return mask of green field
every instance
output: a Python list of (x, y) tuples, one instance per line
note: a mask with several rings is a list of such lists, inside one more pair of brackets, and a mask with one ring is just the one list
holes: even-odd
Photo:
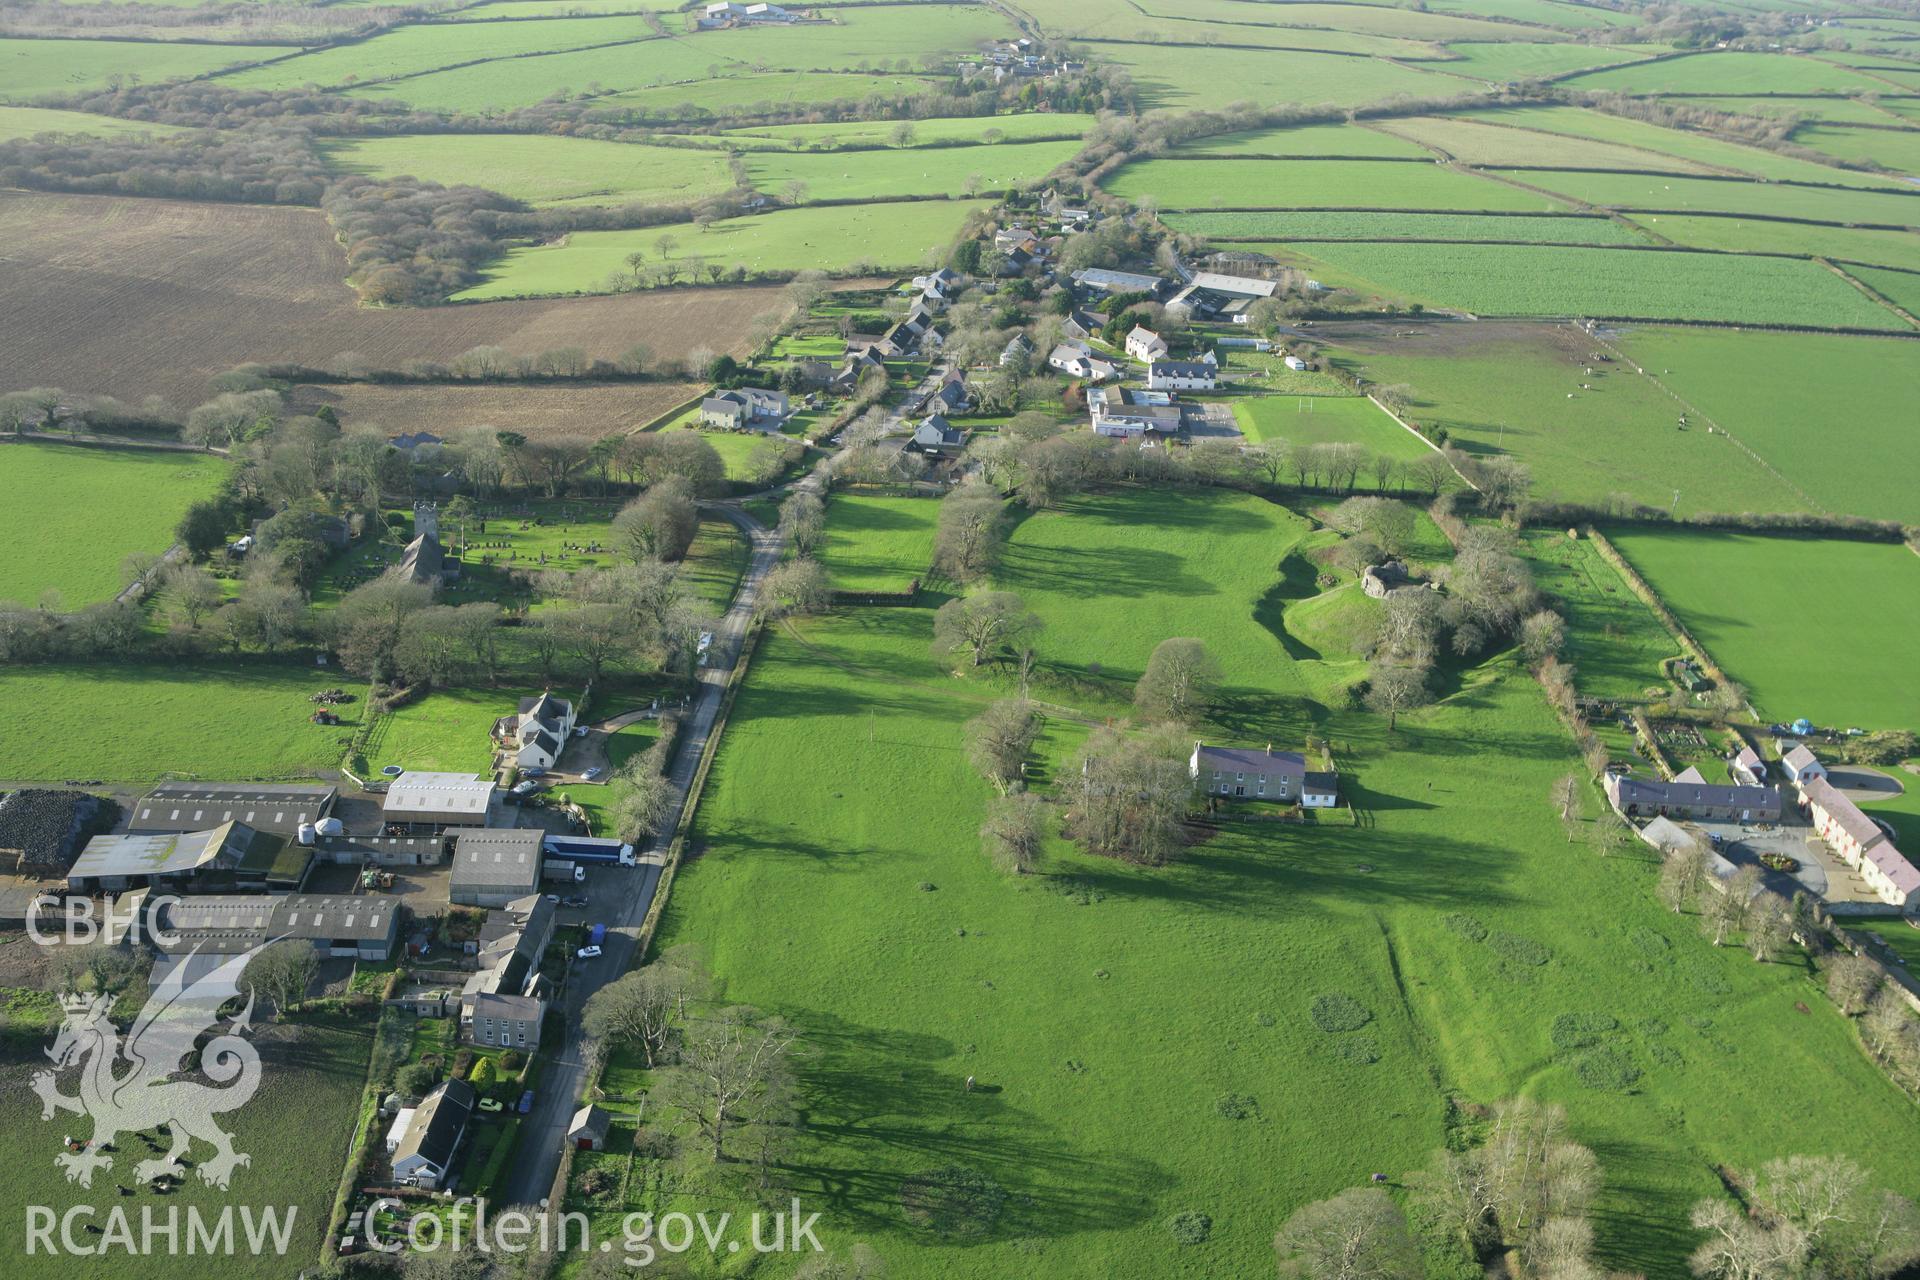
[(1827, 727), (1910, 728), (1920, 725), (1920, 690), (1911, 679), (1911, 638), (1920, 631), (1920, 558), (1903, 545), (1717, 532), (1636, 528), (1610, 531), (1614, 543), (1722, 667), (1748, 687), (1755, 706), (1771, 718), (1788, 721), (1803, 716)]
[(1220, 241), (1247, 243), (1294, 240), (1380, 240), (1505, 241), (1551, 244), (1649, 244), (1615, 219), (1603, 217), (1556, 215), (1500, 215), (1359, 211), (1190, 212), (1166, 215), (1169, 226)]
[[(130, 1164), (147, 1153), (126, 1134), (120, 1134), (114, 1168), (96, 1175), (89, 1190), (67, 1183), (54, 1163), (63, 1130), (79, 1138), (93, 1133), (89, 1121), (71, 1116), (45, 1122), (26, 1078), (46, 1062), (39, 1052), (52, 1035), (0, 1051), (0, 1132), (15, 1155), (0, 1183), (14, 1204), (44, 1205), (63, 1215), (70, 1206), (91, 1205), (93, 1216), (74, 1218), (75, 1239), (86, 1239), (82, 1221), (103, 1225), (111, 1212), (126, 1211), (138, 1246), (142, 1210), (149, 1210), (159, 1225), (180, 1214), (180, 1247), (170, 1252), (163, 1238), (134, 1264), (117, 1266), (146, 1280), (195, 1280), (209, 1273), (207, 1253), (186, 1247), (187, 1213), (195, 1208), (212, 1227), (223, 1209), (233, 1209), (235, 1247), (219, 1257), (218, 1274), (248, 1280), (286, 1276), (317, 1261), (334, 1195), (360, 1111), (374, 1029), (372, 1014), (303, 1017), (291, 1024), (270, 1026), (256, 1014), (252, 1036), (262, 1060), (258, 1089), (247, 1104), (220, 1116), (219, 1126), (232, 1134), (234, 1149), (251, 1157), (224, 1191), (208, 1186), (188, 1171), (179, 1189), (162, 1197), (147, 1189), (121, 1198), (115, 1182), (133, 1186)], [(91, 1263), (28, 1246), (23, 1215), (9, 1215), (0, 1229), (0, 1246), (12, 1259), (8, 1274), (28, 1280), (50, 1280), (110, 1264), (112, 1249)], [(276, 1255), (270, 1245), (258, 1255), (246, 1251), (241, 1206), (258, 1218), (266, 1210), (295, 1215), (285, 1257)], [(202, 1162), (212, 1149), (197, 1141), (187, 1158)]]
[[(1358, 343), (1335, 352), (1335, 362), (1382, 385), (1405, 384), (1413, 390), (1408, 417), (1449, 431), (1452, 444), (1472, 454), (1508, 453), (1530, 466), (1535, 496), (1599, 503), (1618, 491), (1650, 505), (1668, 505), (1677, 482), (1683, 489), (1680, 511), (1793, 511), (1810, 507), (1790, 485), (1720, 436), (1676, 427), (1681, 408), (1653, 379), (1635, 373), (1621, 361), (1601, 362), (1602, 350), (1569, 326), (1506, 326), (1482, 328), (1424, 326), (1402, 337)], [(1741, 367), (1760, 368), (1755, 360), (1742, 360)]]
[(1524, 170), (1508, 172), (1511, 178), (1593, 205), (1627, 209), (1740, 213), (1835, 222), (1870, 223), (1906, 227), (1920, 226), (1920, 193), (1901, 195), (1890, 191), (1840, 190), (1766, 183), (1630, 174)]
[(338, 170), (384, 177), (407, 175), (452, 186), (464, 184), (485, 187), (534, 204), (599, 204), (676, 202), (725, 193), (735, 185), (723, 155), (712, 151), (608, 142), (582, 138), (523, 135), (454, 134), (388, 137), (328, 143), (325, 149), (329, 163)]
[(1379, 129), (1349, 125), (1315, 125), (1286, 128), (1265, 129), (1210, 136), (1180, 147), (1181, 156), (1228, 155), (1295, 157), (1369, 157), (1427, 159), (1431, 157), (1422, 147)]
[[(718, 115), (735, 114), (752, 116), (787, 110), (799, 105), (813, 106), (874, 98), (893, 100), (926, 93), (935, 87), (935, 82), (916, 76), (851, 72), (751, 72), (738, 68), (736, 74), (623, 90), (608, 94), (602, 102), (651, 116), (668, 115), (702, 120)], [(607, 58), (604, 72), (617, 74), (625, 69), (617, 59)], [(565, 55), (583, 63), (594, 55)]]
[(1082, 149), (1078, 139), (959, 147), (815, 153), (754, 152), (745, 157), (746, 170), (756, 188), (773, 196), (783, 193), (791, 181), (805, 184), (804, 201), (840, 200), (902, 196), (952, 196), (1012, 189), (1042, 177)]
[(1920, 438), (1913, 429), (1915, 399), (1920, 396), (1920, 345), (1909, 341), (1819, 335), (1648, 328), (1629, 332), (1620, 345), (1625, 354), (1761, 457), (1828, 511), (1920, 524), (1920, 494), (1909, 479), (1920, 472)]
[(660, 50), (641, 50), (636, 43), (653, 39), (655, 33), (639, 15), (590, 18), (519, 21), (509, 23), (427, 24), (400, 27), (361, 42), (311, 52), (267, 66), (222, 75), (217, 82), (235, 88), (288, 89), (306, 85), (347, 86), (416, 75), (468, 63), (485, 63), (492, 73), (509, 79), (529, 69), (538, 75), (545, 59), (521, 56), (625, 42), (619, 48), (632, 60), (649, 65), (672, 55), (672, 42), (662, 41)]
[(1233, 405), (1235, 419), (1249, 440), (1260, 442), (1279, 439), (1298, 445), (1340, 442), (1358, 443), (1371, 452), (1411, 460), (1431, 452), (1424, 443), (1396, 423), (1370, 400), (1360, 396), (1270, 396), (1236, 400)]
[[(960, 724), (996, 692), (928, 659), (929, 610), (858, 609), (768, 635), (735, 708), (695, 826), (701, 854), (676, 880), (660, 944), (697, 943), (733, 999), (791, 1017), (817, 1048), (800, 1070), (810, 1125), (787, 1168), (803, 1201), (819, 1205), (829, 1245), (867, 1240), (897, 1277), (1253, 1275), (1272, 1267), (1272, 1232), (1293, 1208), (1384, 1170), (1398, 1174), (1444, 1143), (1443, 1098), (1494, 1099), (1521, 1091), (1568, 1106), (1574, 1137), (1595, 1147), (1607, 1172), (1597, 1222), (1602, 1266), (1676, 1278), (1691, 1240), (1680, 1224), (1692, 1200), (1719, 1192), (1715, 1164), (1748, 1167), (1783, 1150), (1847, 1150), (1894, 1182), (1913, 1176), (1909, 1106), (1854, 1049), (1852, 1034), (1791, 964), (1755, 965), (1734, 949), (1714, 950), (1652, 900), (1649, 864), (1566, 844), (1542, 795), (1574, 761), (1530, 680), (1504, 661), (1463, 673), (1458, 692), (1388, 742), (1383, 723), (1315, 700), (1343, 667), (1294, 656), (1272, 629), (1291, 601), (1279, 567), (1305, 523), (1248, 497), (1134, 494), (1084, 499), (1020, 523), (1001, 580), (1045, 616), (1042, 678), (1050, 689), (1123, 689), (1164, 634), (1204, 634), (1226, 670), (1230, 696), (1214, 740), (1297, 745), (1309, 729), (1332, 736), (1362, 825), (1226, 826), (1171, 868), (1149, 869), (1084, 858), (1055, 842), (1041, 876), (1011, 879), (989, 869), (974, 839), (987, 793), (958, 750)], [(898, 1205), (902, 1177), (956, 1162), (978, 1170), (1009, 1193), (998, 1229), (965, 1246), (908, 1228)], [(1628, 1094), (1595, 1091), (1549, 1040), (1550, 1024), (1567, 1010), (1618, 1018), (1618, 1051), (1646, 1073)], [(1750, 1123), (1782, 1074), (1846, 1079), (1802, 1098), (1790, 1136)], [(1307, 1018), (1317, 995), (1348, 994), (1372, 1013), (1357, 1055)], [(1043, 779), (1061, 766), (1083, 730), (1055, 717), (1041, 746)], [(1176, 1245), (1165, 1221), (1190, 1209), (1214, 1218), (1204, 1250)], [(1226, 1099), (1251, 1099), (1257, 1119), (1225, 1119)]]
[(932, 561), (933, 536), (939, 510), (937, 500), (836, 494), (828, 505), (825, 536), (816, 555), (837, 590), (904, 592), (913, 581), (926, 578)]
[(488, 279), (455, 297), (467, 300), (605, 291), (609, 275), (627, 275), (626, 255), (640, 249), (655, 266), (662, 260), (657, 245), (664, 234), (678, 241), (671, 256), (691, 269), (708, 263), (726, 269), (740, 264), (753, 272), (838, 271), (903, 269), (924, 263), (956, 235), (968, 214), (985, 205), (979, 201), (924, 201), (790, 209), (715, 222), (704, 228), (691, 223), (629, 231), (574, 232), (562, 244), (516, 248), (488, 272)]
[[(392, 765), (402, 769), (489, 774), (493, 753), (489, 733), (496, 718), (514, 713), (518, 695), (509, 689), (490, 690), (442, 688), (382, 715), (367, 740), (363, 761), (369, 777)], [(572, 698), (572, 692), (555, 691)]]
[(1637, 213), (1630, 215), (1631, 221), (1676, 244), (1719, 251), (1796, 255), (1815, 254), (1846, 263), (1868, 263), (1920, 271), (1920, 235), (1905, 231), (1864, 229), (1771, 221), (1719, 215), (1678, 215)]
[(1877, 291), (1912, 314), (1920, 315), (1920, 271), (1906, 270), (1887, 270), (1876, 268), (1853, 268), (1854, 274)]
[(1792, 138), (1796, 144), (1813, 148), (1845, 160), (1874, 163), (1911, 174), (1920, 171), (1920, 132), (1814, 126), (1797, 130)]
[(0, 38), (0, 101), (29, 102), (53, 95), (103, 88), (116, 77), (151, 83), (199, 76), (226, 66), (280, 56), (291, 50), (283, 46), (196, 44), (83, 39), (61, 40)]
[(1458, 81), (1424, 72), (1407, 65), (1334, 54), (1229, 48), (1214, 49), (1116, 43), (1099, 45), (1101, 58), (1129, 71), (1147, 108), (1212, 109), (1242, 100), (1263, 104), (1295, 103), (1353, 106), (1401, 93), (1421, 95), (1458, 90)]
[(28, 107), (0, 107), (0, 141), (9, 141), (49, 133), (62, 135), (83, 134), (98, 136), (120, 136), (143, 133), (164, 136), (183, 132), (174, 126), (121, 119), (84, 112)]
[(1854, 98), (1718, 95), (1696, 99), (1699, 104), (1713, 109), (1750, 115), (1776, 117), (1792, 114), (1807, 119), (1848, 123), (1892, 123), (1888, 115), (1874, 106)]
[[(338, 686), (360, 693), (359, 682), (333, 668), (318, 668), (309, 663), (176, 662), (163, 666), (13, 666), (0, 671), (0, 777), (23, 780), (102, 778), (112, 782), (148, 783), (164, 773), (208, 779), (306, 777), (336, 767), (366, 708), (362, 699), (341, 709), (342, 726), (310, 724), (310, 693)], [(47, 733), (31, 729), (47, 706), (59, 706), (62, 722), (75, 727), (73, 732)]]
[(1567, 85), (1585, 91), (1643, 94), (1673, 93), (1728, 94), (1750, 93), (1762, 87), (1777, 94), (1870, 91), (1877, 82), (1857, 72), (1808, 57), (1746, 52), (1714, 52), (1694, 54), (1647, 64), (1601, 70), (1569, 78)]
[(1649, 169), (1698, 174), (1709, 171), (1697, 162), (1619, 144), (1520, 127), (1520, 120), (1509, 123), (1454, 117), (1415, 117), (1388, 122), (1387, 127), (1399, 135), (1439, 149), (1462, 163), (1480, 166), (1519, 166), (1536, 165), (1569, 168), (1618, 169)]
[[(924, 148), (934, 144), (1012, 142), (1080, 138), (1095, 121), (1091, 115), (1064, 112), (918, 119), (907, 122), (913, 133), (911, 146)], [(902, 122), (891, 120), (851, 120), (838, 122), (755, 126), (729, 131), (727, 138), (766, 138), (789, 145), (893, 145), (893, 135)]]
[(1382, 294), (1483, 315), (1546, 315), (1682, 319), (1896, 330), (1910, 327), (1816, 263), (1785, 259), (1593, 248), (1457, 244), (1449, 246), (1305, 242), (1303, 253), (1372, 283)]
[(1521, 22), (1571, 28), (1588, 28), (1632, 24), (1632, 19), (1626, 15), (1581, 4), (1561, 3), (1557, 0), (1430, 0), (1429, 8), (1437, 11), (1509, 18)]
[(1111, 193), (1131, 200), (1152, 199), (1165, 208), (1202, 210), (1212, 207), (1341, 208), (1385, 208), (1551, 212), (1565, 207), (1554, 199), (1436, 165), (1382, 161), (1209, 159), (1152, 159), (1125, 167), (1104, 185)]
[[(58, 591), (63, 607), (70, 609), (112, 597), (124, 584), (119, 570), (123, 558), (134, 553), (161, 554), (172, 544), (175, 524), (193, 502), (213, 496), (223, 480), (227, 464), (204, 454), (144, 449), (100, 449), (45, 443), (0, 444), (0, 473), (7, 477), (13, 496), (0, 513), (0, 539), (9, 551), (0, 567), (0, 599), (35, 604), (46, 591)], [(113, 510), (113, 520), (102, 523), (101, 510)]]
[(1489, 81), (1552, 79), (1591, 68), (1611, 66), (1661, 51), (1656, 46), (1634, 45), (1599, 46), (1570, 44), (1548, 44), (1496, 41), (1450, 43), (1446, 50), (1461, 61), (1442, 64), (1444, 70)]

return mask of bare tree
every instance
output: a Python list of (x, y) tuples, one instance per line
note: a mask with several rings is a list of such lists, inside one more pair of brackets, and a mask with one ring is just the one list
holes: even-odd
[(1002, 796), (990, 803), (980, 833), (986, 849), (995, 864), (1004, 870), (1023, 875), (1034, 870), (1045, 841), (1047, 806), (1042, 798), (1030, 791)]
[(1376, 712), (1389, 715), (1389, 731), (1396, 729), (1398, 714), (1427, 704), (1432, 698), (1426, 684), (1427, 668), (1424, 664), (1376, 660), (1369, 669), (1369, 685), (1366, 697), (1367, 705)]
[(1003, 699), (992, 704), (965, 725), (964, 734), (969, 759), (979, 773), (1003, 796), (1018, 787), (1024, 775), (1025, 762), (1039, 733), (1041, 720), (1031, 704), (1023, 699)]
[(1019, 596), (1010, 592), (994, 591), (950, 600), (937, 611), (934, 620), (934, 641), (936, 650), (950, 656), (967, 655), (975, 668), (1009, 651), (1017, 652), (1024, 642), (1043, 627), (1039, 617), (1027, 610)]
[(1325, 1201), (1308, 1204), (1295, 1212), (1274, 1238), (1280, 1275), (1287, 1280), (1417, 1280), (1422, 1273), (1419, 1254), (1401, 1210), (1383, 1189), (1355, 1187)]
[(1222, 677), (1220, 666), (1199, 638), (1174, 637), (1161, 641), (1153, 651), (1146, 669), (1136, 685), (1134, 699), (1135, 708), (1149, 716), (1184, 724), (1202, 715), (1218, 691)]
[(802, 558), (786, 561), (769, 572), (762, 585), (758, 605), (763, 614), (770, 617), (812, 614), (825, 610), (832, 602), (832, 591), (826, 571), (817, 561)]
[(248, 962), (242, 980), (267, 996), (274, 1006), (276, 1022), (299, 1005), (318, 973), (318, 957), (312, 943), (301, 940), (290, 939), (270, 944)]
[(785, 1072), (797, 1038), (795, 1032), (779, 1020), (766, 1017), (747, 1007), (723, 1009), (707, 1018), (690, 1019), (683, 1025), (680, 1060), (658, 1092), (664, 1104), (681, 1113), (710, 1141), (713, 1160), (727, 1160), (725, 1141), (728, 1133)]
[(1844, 1015), (1853, 1016), (1863, 1013), (1883, 981), (1882, 973), (1878, 965), (1866, 957), (1850, 953), (1843, 953), (1832, 958), (1826, 966), (1826, 987), (1828, 996)]
[(1677, 915), (1694, 903), (1706, 887), (1710, 873), (1706, 851), (1696, 843), (1690, 842), (1682, 846), (1665, 852), (1657, 889), (1660, 901)]
[(1551, 802), (1556, 809), (1566, 835), (1567, 842), (1572, 843), (1578, 830), (1580, 818), (1579, 809), (1580, 779), (1576, 774), (1567, 774), (1557, 779), (1552, 785), (1550, 796)]
[(824, 506), (819, 497), (811, 491), (803, 489), (792, 493), (781, 505), (779, 526), (800, 556), (810, 556), (817, 545), (824, 528)]

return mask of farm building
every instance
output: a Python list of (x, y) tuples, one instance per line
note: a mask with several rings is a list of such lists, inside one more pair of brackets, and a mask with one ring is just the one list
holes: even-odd
[(1230, 298), (1256, 299), (1272, 297), (1278, 287), (1276, 281), (1231, 275), (1208, 271), (1195, 272), (1188, 283), (1191, 289)]
[(433, 1189), (441, 1186), (449, 1173), (474, 1108), (476, 1096), (472, 1086), (461, 1080), (446, 1080), (425, 1096), (413, 1113), (400, 1137), (390, 1145), (390, 1165), (396, 1183)]
[(383, 818), (390, 827), (400, 827), (411, 833), (442, 830), (448, 827), (486, 826), (491, 822), (495, 799), (495, 789), (492, 783), (473, 774), (409, 771), (403, 773), (390, 784), (383, 807)]
[(513, 762), (520, 768), (553, 768), (575, 728), (575, 712), (573, 703), (544, 691), (540, 695), (521, 698), (515, 714), (497, 719), (493, 728), (493, 740), (512, 754)]
[(230, 822), (241, 822), (256, 831), (283, 836), (297, 836), (302, 825), (317, 823), (331, 813), (338, 791), (330, 785), (175, 782), (158, 785), (135, 805), (127, 828), (130, 834), (180, 833), (205, 830)]
[(1178, 361), (1156, 360), (1149, 364), (1147, 382), (1149, 388), (1155, 390), (1211, 390), (1217, 385), (1217, 364), (1210, 359), (1197, 361)]
[(237, 883), (245, 867), (255, 874), (263, 862), (270, 863), (289, 843), (283, 838), (260, 832), (241, 822), (228, 822), (201, 832), (103, 835), (92, 839), (67, 871), (66, 881), (74, 892), (115, 891), (161, 884), (174, 887), (220, 880)]
[(156, 906), (151, 934), (165, 955), (182, 955), (194, 952), (237, 954), (277, 939), (308, 940), (322, 958), (349, 958), (382, 963), (391, 957), (399, 937), (400, 909), (395, 901), (380, 896), (288, 895), (197, 895), (161, 900)]
[(1284, 357), (1285, 367), (1291, 371), (1299, 372), (1306, 371), (1308, 366), (1306, 361), (1297, 356), (1289, 354)]
[(1752, 821), (1776, 821), (1782, 813), (1782, 798), (1778, 787), (1719, 785), (1690, 781), (1667, 782), (1637, 779), (1609, 773), (1604, 784), (1608, 799), (1625, 818), (1660, 816), (1705, 819)]
[(457, 833), (449, 892), (452, 904), (501, 908), (538, 890), (543, 869), (542, 830), (530, 829), (466, 829)]
[(1184, 410), (1167, 396), (1137, 395), (1118, 389), (1091, 388), (1086, 395), (1093, 429), (1097, 435), (1122, 438), (1156, 437), (1163, 438), (1176, 436), (1184, 429)]
[(1828, 775), (1824, 766), (1809, 748), (1802, 744), (1793, 748), (1783, 755), (1781, 765), (1788, 778), (1798, 786), (1804, 787), (1808, 782), (1816, 778), (1823, 779)]
[(1137, 293), (1158, 294), (1166, 283), (1161, 277), (1150, 275), (1098, 268), (1089, 268), (1074, 273), (1072, 277), (1074, 283), (1084, 289), (1112, 294)]
[(1128, 356), (1143, 363), (1148, 363), (1165, 357), (1169, 350), (1168, 344), (1157, 334), (1137, 324), (1128, 334), (1123, 348)]
[(443, 835), (403, 836), (332, 834), (318, 836), (314, 845), (316, 856), (330, 863), (362, 866), (434, 866), (447, 861), (449, 840)]
[(1338, 775), (1334, 772), (1309, 770), (1304, 755), (1297, 752), (1274, 752), (1270, 745), (1264, 750), (1210, 747), (1197, 740), (1189, 760), (1189, 775), (1199, 789), (1210, 795), (1278, 800), (1313, 808), (1332, 807), (1337, 801)]
[(576, 1112), (569, 1126), (566, 1137), (567, 1144), (577, 1150), (598, 1151), (604, 1149), (609, 1129), (611, 1117), (607, 1111), (589, 1104)]
[(0, 869), (25, 875), (42, 874), (53, 876), (64, 874), (74, 858), (83, 831), (97, 816), (100, 803), (96, 798), (79, 791), (52, 789), (23, 789), (0, 796)]
[(1811, 776), (1800, 790), (1812, 824), (1831, 849), (1856, 870), (1883, 901), (1911, 912), (1920, 912), (1920, 872), (1904, 857), (1880, 826), (1823, 776)]

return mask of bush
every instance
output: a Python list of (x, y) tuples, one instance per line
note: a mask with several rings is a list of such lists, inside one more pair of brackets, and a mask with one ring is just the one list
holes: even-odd
[(484, 1094), (498, 1082), (498, 1071), (492, 1059), (483, 1057), (475, 1062), (467, 1078), (469, 1082), (477, 1092)]
[(1316, 998), (1311, 1006), (1310, 1017), (1321, 1030), (1330, 1034), (1357, 1030), (1371, 1021), (1372, 1013), (1351, 996), (1338, 992), (1324, 994)]
[(503, 1072), (517, 1072), (526, 1064), (526, 1055), (516, 1049), (509, 1049), (499, 1058), (499, 1066)]
[(1614, 1092), (1627, 1092), (1643, 1074), (1627, 1054), (1617, 1048), (1596, 1048), (1581, 1056), (1575, 1063), (1575, 1071), (1582, 1083), (1593, 1089)]
[(912, 1175), (903, 1181), (900, 1196), (904, 1213), (911, 1224), (949, 1239), (981, 1239), (990, 1233), (1003, 1209), (1007, 1195), (1005, 1189), (975, 1169), (958, 1165), (942, 1167)]
[(1188, 1246), (1202, 1244), (1210, 1237), (1212, 1221), (1209, 1215), (1195, 1211), (1186, 1211), (1175, 1215), (1168, 1220), (1168, 1229), (1177, 1243)]
[(1566, 1051), (1593, 1046), (1619, 1026), (1617, 1019), (1607, 1014), (1571, 1013), (1560, 1014), (1553, 1022), (1549, 1038), (1555, 1050)]
[(1533, 966), (1544, 966), (1551, 957), (1551, 952), (1545, 945), (1523, 936), (1503, 932), (1490, 935), (1489, 946), (1503, 958), (1518, 964)]
[(1381, 1052), (1375, 1037), (1369, 1034), (1346, 1036), (1332, 1042), (1330, 1047), (1337, 1058), (1346, 1064), (1364, 1067), (1380, 1060)]
[(1219, 1098), (1216, 1103), (1216, 1111), (1224, 1118), (1236, 1120), (1255, 1118), (1259, 1115), (1259, 1104), (1252, 1096), (1230, 1093)]
[(1470, 941), (1485, 942), (1490, 934), (1487, 926), (1476, 917), (1467, 914), (1455, 913), (1445, 917), (1444, 922), (1447, 928)]
[(432, 1068), (417, 1062), (402, 1069), (396, 1074), (395, 1087), (398, 1092), (407, 1097), (419, 1098), (433, 1087), (437, 1079), (436, 1074)]

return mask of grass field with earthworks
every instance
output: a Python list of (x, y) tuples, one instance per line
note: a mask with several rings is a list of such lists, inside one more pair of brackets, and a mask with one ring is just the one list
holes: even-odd
[(1920, 632), (1920, 557), (1901, 544), (1676, 529), (1624, 528), (1608, 532), (1617, 547), (1728, 673), (1746, 685), (1761, 714), (1786, 721), (1805, 716), (1822, 727), (1888, 729), (1920, 727), (1920, 690), (1910, 678), (1912, 637)]
[[(6, 475), (12, 496), (0, 513), (0, 544), (8, 549), (0, 570), (0, 598), (34, 605), (46, 591), (57, 591), (63, 608), (72, 609), (113, 597), (124, 584), (119, 566), (131, 554), (161, 555), (173, 544), (175, 524), (190, 505), (217, 493), (228, 467), (222, 459), (184, 451), (97, 448), (33, 442), (0, 443), (0, 474)], [(100, 519), (103, 510), (115, 512), (110, 522)]]

